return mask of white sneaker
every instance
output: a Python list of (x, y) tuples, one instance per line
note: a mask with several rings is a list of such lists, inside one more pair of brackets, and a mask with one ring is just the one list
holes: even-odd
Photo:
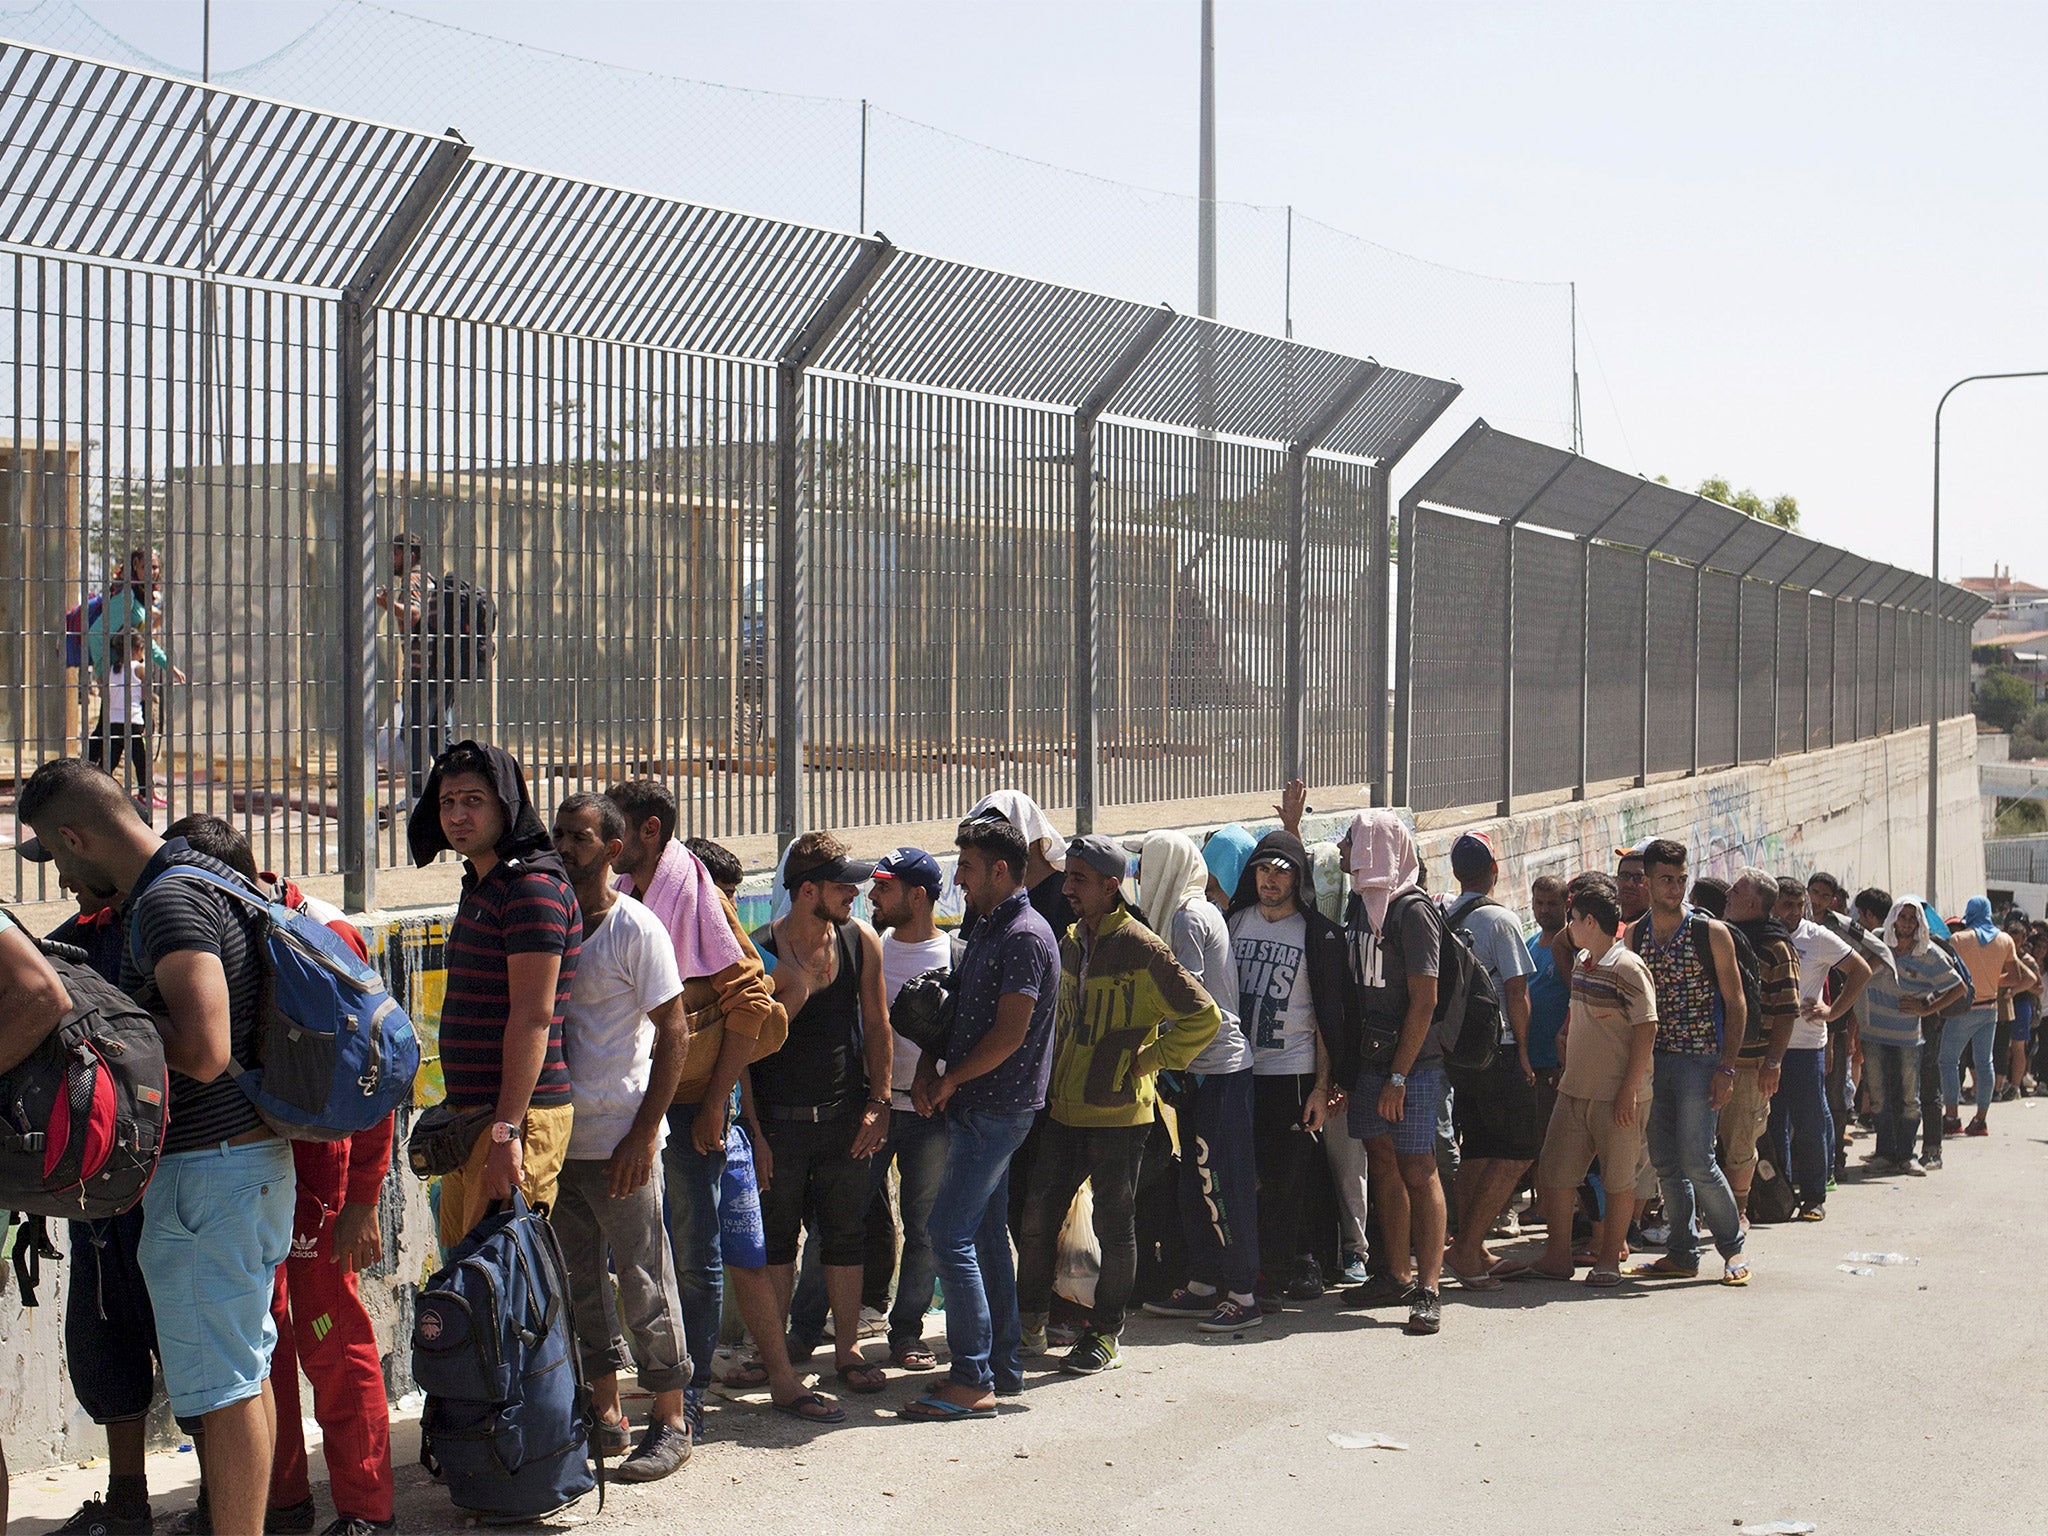
[(877, 1337), (886, 1334), (888, 1327), (888, 1317), (886, 1312), (865, 1306), (861, 1309), (859, 1323), (859, 1335), (864, 1338)]
[(1511, 1240), (1519, 1238), (1522, 1230), (1519, 1219), (1514, 1211), (1511, 1209), (1504, 1212), (1493, 1226), (1489, 1234), (1489, 1239)]

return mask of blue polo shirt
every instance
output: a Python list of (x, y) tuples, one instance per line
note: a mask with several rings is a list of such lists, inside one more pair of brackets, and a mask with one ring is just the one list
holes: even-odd
[(1033, 908), (1028, 891), (1020, 888), (977, 923), (956, 969), (955, 1017), (947, 1055), (961, 1061), (995, 1027), (997, 1002), (1004, 994), (1023, 994), (1035, 999), (1030, 1025), (1021, 1046), (994, 1070), (960, 1085), (948, 1106), (999, 1114), (1033, 1114), (1045, 1104), (1052, 1057), (1053, 1022), (1058, 1000), (1060, 970), (1058, 952), (1049, 923)]
[(1538, 1071), (1558, 1069), (1561, 1065), (1555, 1041), (1567, 1021), (1570, 1001), (1570, 979), (1558, 975), (1552, 950), (1541, 931), (1526, 940), (1528, 952), (1535, 967), (1528, 984), (1530, 1016), (1527, 1038), (1527, 1049), (1530, 1066)]

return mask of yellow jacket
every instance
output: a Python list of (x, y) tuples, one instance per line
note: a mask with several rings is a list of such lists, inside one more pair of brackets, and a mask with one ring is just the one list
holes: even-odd
[(1070, 928), (1061, 942), (1062, 970), (1049, 1101), (1051, 1118), (1075, 1128), (1151, 1124), (1156, 1114), (1156, 1073), (1186, 1068), (1221, 1029), (1221, 1011), (1202, 986), (1181, 967), (1166, 942), (1120, 907), (1106, 917), (1084, 949), (1081, 925)]

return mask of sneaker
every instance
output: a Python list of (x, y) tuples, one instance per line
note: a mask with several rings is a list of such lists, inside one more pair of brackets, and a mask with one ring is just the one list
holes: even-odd
[(1049, 1323), (1045, 1331), (1046, 1341), (1048, 1349), (1057, 1349), (1068, 1348), (1079, 1342), (1087, 1330), (1077, 1324), (1067, 1323)]
[(1049, 1352), (1048, 1326), (1045, 1314), (1025, 1314), (1021, 1319), (1020, 1355), (1041, 1356)]
[[(1894, 1172), (1902, 1176), (1923, 1176), (1927, 1170), (1925, 1160), (1916, 1161), (1909, 1159), (1897, 1166)], [(1939, 1161), (1938, 1157), (1935, 1161), (1938, 1167)]]
[(1340, 1295), (1341, 1306), (1351, 1309), (1372, 1309), (1406, 1303), (1415, 1288), (1412, 1281), (1402, 1282), (1390, 1276), (1382, 1275), (1370, 1279), (1363, 1284), (1346, 1288)]
[[(792, 1364), (798, 1364), (809, 1360), (816, 1353), (821, 1341), (816, 1338), (790, 1331), (785, 1335), (785, 1350)], [(829, 1319), (825, 1326), (829, 1337), (831, 1325)]]
[(291, 1505), (270, 1508), (265, 1515), (264, 1536), (311, 1536), (316, 1523), (316, 1508), (311, 1496)]
[(1866, 1171), (1881, 1175), (1897, 1173), (1903, 1165), (1895, 1160), (1873, 1152), (1863, 1155), (1863, 1164)]
[(1971, 1121), (1962, 1133), (1967, 1137), (1988, 1137), (1988, 1124), (1984, 1119), (1978, 1118)]
[(2019, 1086), (2009, 1083), (1994, 1095), (1994, 1102), (2010, 1102), (2015, 1101), (2022, 1097), (2022, 1092)]
[(886, 1334), (888, 1327), (888, 1316), (886, 1310), (863, 1306), (859, 1316), (859, 1336), (863, 1338), (881, 1337)]
[(1824, 1204), (1801, 1205), (1795, 1210), (1794, 1221), (1811, 1223), (1825, 1221), (1826, 1212)]
[(1122, 1363), (1116, 1338), (1098, 1331), (1084, 1332), (1061, 1361), (1061, 1370), (1066, 1374), (1090, 1375), (1119, 1368)]
[(1941, 1170), (1943, 1166), (1942, 1157), (1938, 1154), (1924, 1156), (1919, 1160), (1918, 1169), (1922, 1173)]
[(1838, 1190), (1839, 1185), (1836, 1177), (1830, 1176), (1826, 1182), (1825, 1189), (1827, 1193), (1833, 1193)]
[(1961, 1133), (1962, 1125), (1959, 1114), (1949, 1114), (1944, 1116), (1943, 1123), (1943, 1129), (1944, 1135), (1953, 1136)]
[(1247, 1306), (1226, 1296), (1206, 1319), (1196, 1324), (1196, 1331), (1213, 1334), (1233, 1333), (1258, 1326), (1263, 1322), (1263, 1312), (1255, 1300)]
[(1441, 1307), (1439, 1293), (1418, 1286), (1411, 1290), (1409, 1304), (1411, 1310), (1403, 1332), (1420, 1336), (1434, 1335), (1440, 1331)]
[(1326, 1290), (1317, 1261), (1311, 1255), (1302, 1259), (1300, 1269), (1295, 1279), (1285, 1286), (1282, 1293), (1285, 1299), (1295, 1301), (1310, 1301), (1321, 1297)]
[(620, 1483), (645, 1483), (660, 1480), (673, 1474), (689, 1461), (692, 1451), (692, 1441), (687, 1429), (678, 1429), (658, 1420), (649, 1423), (632, 1452), (609, 1475)]
[(684, 1411), (685, 1425), (694, 1443), (702, 1441), (705, 1436), (705, 1415), (704, 1388), (684, 1388)]
[(1642, 1229), (1642, 1238), (1644, 1246), (1657, 1247), (1668, 1247), (1671, 1235), (1670, 1224), (1660, 1224)]
[(320, 1536), (385, 1536), (397, 1530), (397, 1518), (377, 1522), (354, 1516), (341, 1516), (324, 1529)]
[(1503, 1212), (1489, 1232), (1489, 1239), (1512, 1240), (1519, 1238), (1522, 1234), (1521, 1222), (1514, 1210), (1510, 1209)]
[(150, 1536), (153, 1526), (153, 1513), (146, 1504), (138, 1515), (116, 1515), (105, 1501), (96, 1497), (87, 1500), (70, 1519), (55, 1529), (54, 1536)]
[(609, 1461), (625, 1457), (634, 1446), (629, 1422), (624, 1417), (615, 1421), (601, 1419), (593, 1426), (591, 1434), (592, 1452)]
[(1149, 1315), (1165, 1318), (1207, 1319), (1217, 1310), (1218, 1296), (1213, 1291), (1206, 1295), (1199, 1295), (1186, 1288), (1177, 1288), (1163, 1303), (1145, 1302), (1141, 1309)]
[(1355, 1252), (1343, 1253), (1340, 1280), (1346, 1286), (1364, 1285), (1370, 1278), (1366, 1254)]

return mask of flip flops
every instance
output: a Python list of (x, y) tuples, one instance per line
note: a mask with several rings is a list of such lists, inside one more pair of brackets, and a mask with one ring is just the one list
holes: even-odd
[(938, 1363), (935, 1352), (921, 1345), (915, 1345), (898, 1350), (892, 1349), (890, 1356), (891, 1363), (901, 1370), (922, 1372), (936, 1369)]
[(1502, 1286), (1502, 1277), (1490, 1270), (1471, 1275), (1463, 1274), (1447, 1261), (1442, 1268), (1466, 1291), (1480, 1292), (1496, 1290)]
[(1747, 1260), (1739, 1256), (1726, 1262), (1720, 1284), (1731, 1287), (1744, 1287), (1749, 1284), (1751, 1272)]
[(1630, 1276), (1644, 1278), (1698, 1279), (1700, 1271), (1697, 1265), (1688, 1267), (1673, 1262), (1666, 1256), (1652, 1262), (1636, 1265), (1625, 1272)]
[(807, 1392), (785, 1403), (777, 1402), (770, 1404), (775, 1411), (805, 1423), (817, 1425), (831, 1425), (843, 1422), (846, 1416), (843, 1408), (814, 1392)]
[(886, 1388), (887, 1375), (880, 1366), (856, 1360), (837, 1367), (835, 1373), (838, 1380), (847, 1390), (857, 1394), (868, 1395), (882, 1392)]
[(927, 1422), (940, 1422), (979, 1419), (992, 1419), (997, 1417), (997, 1408), (992, 1404), (970, 1407), (957, 1404), (933, 1394), (926, 1394), (906, 1405), (901, 1411), (901, 1417), (908, 1420)]
[(1622, 1274), (1620, 1270), (1595, 1266), (1585, 1277), (1583, 1283), (1591, 1288), (1611, 1288), (1619, 1286), (1622, 1282)]

